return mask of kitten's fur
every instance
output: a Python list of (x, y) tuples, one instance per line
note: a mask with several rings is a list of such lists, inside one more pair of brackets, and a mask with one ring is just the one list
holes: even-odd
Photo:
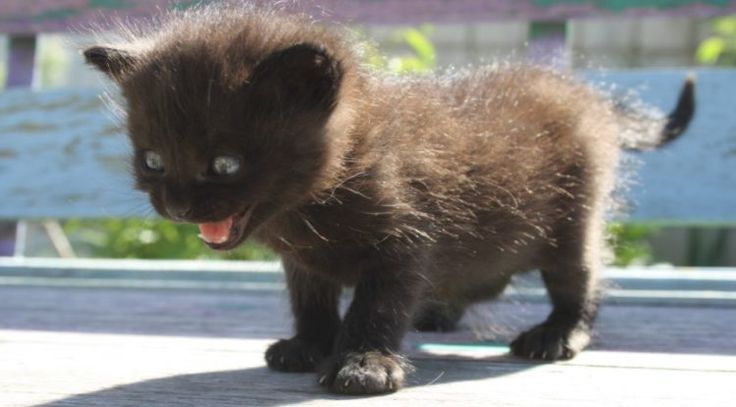
[[(513, 354), (527, 358), (551, 360), (571, 358), (587, 344), (598, 301), (597, 274), (602, 265), (603, 217), (613, 188), (623, 123), (635, 120), (619, 113), (611, 102), (578, 82), (546, 69), (523, 66), (486, 67), (450, 75), (393, 78), (373, 72), (360, 65), (359, 47), (341, 29), (324, 27), (299, 16), (288, 16), (273, 10), (220, 6), (173, 14), (149, 29), (128, 35), (122, 43), (89, 48), (85, 58), (117, 81), (127, 102), (128, 131), (134, 147), (138, 187), (147, 192), (161, 216), (193, 223), (217, 222), (254, 207), (248, 223), (236, 223), (227, 242), (213, 247), (227, 250), (251, 235), (275, 249), (283, 258), (295, 321), (296, 336), (273, 344), (265, 355), (270, 368), (285, 371), (319, 371), (320, 383), (332, 391), (344, 393), (376, 393), (396, 390), (402, 385), (407, 364), (398, 354), (402, 337), (414, 322), (419, 329), (451, 329), (468, 304), (498, 296), (514, 274), (540, 268), (554, 308), (547, 320), (520, 335), (511, 345)], [(651, 123), (656, 129), (627, 147), (654, 145), (679, 135), (693, 114), (692, 83), (687, 84), (674, 116)], [(223, 153), (239, 157), (245, 169), (234, 176), (214, 176), (210, 170), (212, 157)], [(165, 172), (147, 171), (141, 154), (148, 149), (162, 154)], [(338, 299), (344, 286), (355, 286), (354, 298), (344, 318), (338, 314)]]

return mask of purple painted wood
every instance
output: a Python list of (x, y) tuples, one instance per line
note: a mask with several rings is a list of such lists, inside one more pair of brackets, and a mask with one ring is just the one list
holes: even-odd
[(527, 51), (527, 56), (528, 60), (535, 64), (552, 66), (559, 69), (566, 69), (571, 67), (571, 61), (567, 38), (567, 24), (563, 21), (557, 22), (532, 22), (529, 26), (529, 43)]
[[(289, 6), (331, 19), (352, 22), (377, 23), (400, 23), (474, 21), (520, 19), (542, 21), (566, 20), (571, 18), (594, 17), (621, 15), (636, 17), (655, 15), (669, 15), (705, 17), (736, 12), (736, 0), (704, 0), (694, 1), (666, 0), (639, 2), (624, 0), (595, 1), (590, 0), (362, 0), (306, 0)], [(146, 0), (3, 0), (0, 4), (0, 33), (25, 33), (65, 31), (71, 28), (104, 23), (112, 17), (136, 18), (157, 13), (162, 9), (181, 8), (196, 1)], [(255, 3), (272, 3), (272, 1), (256, 0)]]
[[(13, 88), (32, 87), (33, 82), (36, 44), (36, 35), (16, 35), (9, 38), (9, 50), (8, 73), (6, 81), (6, 88)], [(14, 254), (19, 245), (24, 245), (18, 238), (21, 234), (18, 228), (22, 228), (23, 224), (16, 224), (13, 222), (2, 222), (0, 225), (0, 256), (9, 256)]]
[(6, 88), (31, 87), (33, 81), (36, 44), (36, 39), (35, 35), (19, 35), (10, 37), (9, 46), (9, 58), (8, 67), (9, 67), (6, 84)]

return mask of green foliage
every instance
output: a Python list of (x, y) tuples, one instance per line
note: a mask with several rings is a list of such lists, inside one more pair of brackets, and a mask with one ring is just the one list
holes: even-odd
[(113, 258), (166, 259), (228, 259), (251, 260), (273, 260), (278, 257), (265, 247), (250, 242), (231, 252), (219, 252), (209, 249), (198, 237), (197, 227), (193, 225), (181, 224), (158, 220), (122, 219), (107, 219), (105, 220), (68, 220), (63, 225), (63, 229), (73, 243), (75, 250), (81, 254), (94, 257)]
[(407, 47), (409, 52), (404, 55), (384, 58), (377, 49), (369, 49), (367, 57), (369, 65), (379, 69), (384, 69), (399, 74), (428, 72), (435, 68), (436, 64), (436, 53), (435, 48), (429, 37), (434, 29), (429, 25), (423, 25), (417, 28), (408, 28), (400, 29), (391, 34), (389, 39), (391, 43), (398, 45), (403, 45)]
[(63, 37), (59, 35), (45, 36), (43, 40), (38, 42), (38, 57), (40, 73), (40, 83), (41, 87), (57, 86), (61, 84), (65, 83), (70, 65), (70, 53), (65, 45)]
[(4, 89), (6, 85), (8, 65), (8, 59), (7, 61), (8, 54), (4, 55), (5, 59), (3, 59), (3, 49), (7, 47), (7, 42), (8, 42), (7, 38), (0, 38), (0, 90)]
[[(69, 237), (78, 253), (85, 256), (109, 258), (174, 259), (227, 259), (250, 260), (274, 260), (278, 257), (267, 248), (249, 241), (236, 250), (228, 252), (219, 252), (211, 250), (197, 237), (198, 231), (195, 225), (179, 224), (161, 220), (119, 219), (107, 219), (105, 220), (69, 220), (63, 223), (63, 229)], [(615, 254), (614, 265), (621, 266), (636, 264), (647, 264), (652, 262), (652, 253), (647, 239), (657, 231), (656, 227), (640, 224), (614, 224), (609, 227), (610, 238)]]
[(2, 63), (5, 61), (0, 61), (0, 90), (4, 89), (6, 81), (7, 71), (5, 63)]
[(646, 224), (623, 224), (618, 223), (609, 225), (608, 229), (610, 242), (613, 248), (615, 258), (612, 265), (621, 266), (650, 264), (653, 259), (651, 247), (648, 242), (648, 238), (657, 232), (657, 228)]
[(702, 42), (697, 48), (695, 58), (698, 63), (708, 65), (731, 66), (736, 65), (736, 16), (729, 16), (720, 18), (714, 19), (712, 23), (712, 27), (713, 35)]

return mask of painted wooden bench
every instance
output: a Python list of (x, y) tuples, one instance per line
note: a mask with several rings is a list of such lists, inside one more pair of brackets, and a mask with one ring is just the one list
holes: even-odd
[[(265, 370), (261, 355), (266, 343), (289, 332), (278, 263), (13, 258), (0, 258), (0, 380), (0, 404), (70, 406), (107, 405), (273, 405), (286, 403), (323, 404), (345, 402), (326, 397), (308, 377), (275, 374)], [(610, 287), (594, 348), (572, 362), (550, 365), (531, 364), (502, 356), (509, 336), (546, 313), (544, 293), (534, 281), (522, 280), (496, 305), (478, 307), (466, 317), (468, 329), (449, 335), (409, 335), (407, 349), (419, 366), (410, 389), (380, 401), (404, 405), (421, 400), (425, 404), (591, 405), (650, 403), (727, 405), (728, 378), (736, 372), (735, 314), (736, 274), (732, 269), (607, 269)], [(30, 90), (36, 33), (61, 32), (92, 23), (102, 23), (112, 14), (122, 17), (142, 17), (171, 6), (169, 0), (45, 1), (6, 0), (0, 3), (0, 33), (10, 34), (8, 88), (0, 96), (0, 218), (11, 221), (56, 218), (136, 217), (144, 215), (145, 197), (133, 191), (126, 170), (127, 142), (101, 102), (98, 89)], [(731, 102), (736, 91), (736, 69), (697, 69), (699, 109), (686, 137), (663, 150), (639, 154), (638, 181), (627, 196), (632, 206), (630, 219), (683, 224), (734, 224), (736, 203), (736, 119)], [(519, 1), (317, 0), (335, 20), (366, 23), (454, 22), (521, 19), (532, 20), (530, 38), (554, 46), (564, 41), (565, 21), (572, 18), (604, 18), (614, 16), (713, 16), (736, 12), (736, 1), (523, 0)], [(636, 90), (643, 101), (665, 112), (670, 109), (688, 69), (646, 69), (602, 72), (578, 72), (585, 79), (601, 86)], [(559, 390), (569, 386), (566, 377), (581, 384), (574, 396)], [(353, 404), (367, 404), (376, 401), (356, 399)], [(498, 313), (500, 320), (487, 318), (488, 313)], [(178, 2), (180, 8), (195, 2)], [(530, 389), (529, 383), (545, 383)]]

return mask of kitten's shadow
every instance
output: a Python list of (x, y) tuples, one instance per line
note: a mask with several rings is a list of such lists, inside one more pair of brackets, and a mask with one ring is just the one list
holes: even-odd
[[(142, 381), (69, 397), (35, 407), (94, 406), (118, 407), (135, 405), (218, 406), (252, 405), (263, 406), (275, 406), (319, 400), (337, 400), (355, 397), (328, 394), (318, 385), (314, 374), (294, 374), (274, 372), (265, 367), (181, 375)], [(437, 358), (413, 358), (416, 371), (408, 379), (408, 387), (428, 386), (491, 378), (516, 373), (533, 367), (537, 364), (513, 360), (504, 356), (497, 356), (469, 363)]]

